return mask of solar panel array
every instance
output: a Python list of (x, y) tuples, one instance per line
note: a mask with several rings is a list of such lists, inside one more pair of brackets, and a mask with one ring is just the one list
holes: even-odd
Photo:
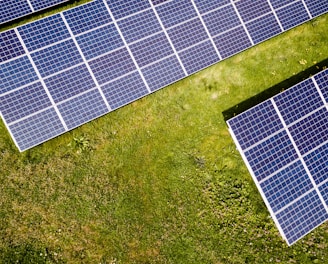
[(269, 38), (328, 11), (328, 2), (320, 0), (300, 0), (294, 1), (268, 0), (243, 0), (239, 1), (225, 0), (151, 0), (97, 0), (52, 16), (0, 33), (0, 112), (18, 148), (22, 151), (32, 147), (159, 89)]
[(280, 94), (227, 121), (231, 133), (246, 164), (275, 222), (283, 237), (287, 240), (288, 244), (292, 244), (328, 219), (328, 131), (328, 69), (300, 83)]
[(0, 24), (2, 24), (22, 17), (48, 8), (68, 1), (69, 0), (49, 0), (45, 1), (41, 0), (0, 0)]

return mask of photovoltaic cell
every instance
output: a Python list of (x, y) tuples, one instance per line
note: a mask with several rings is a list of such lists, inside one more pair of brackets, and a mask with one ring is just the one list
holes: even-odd
[[(309, 19), (305, 2), (311, 14), (319, 15), (326, 12), (328, 3), (320, 1), (288, 1), (272, 0), (272, 6), (265, 0), (250, 1), (212, 0), (205, 1), (195, 0), (134, 0), (130, 1), (118, 0), (95, 0), (66, 11), (0, 33), (0, 96), (7, 104), (6, 110), (1, 111), (4, 121), (20, 150), (24, 150), (34, 146), (39, 139), (29, 140), (16, 138), (25, 136), (16, 129), (14, 134), (11, 128), (27, 126), (39, 136), (40, 131), (26, 122), (35, 122), (43, 127), (42, 118), (48, 121), (51, 116), (61, 123), (60, 129), (54, 129), (59, 133), (45, 132), (40, 138), (39, 143), (101, 115), (135, 100), (243, 50), (302, 22)], [(278, 134), (285, 128), (273, 119), (259, 128), (256, 136), (251, 136), (243, 143), (248, 150), (258, 140), (266, 141), (272, 134)], [(33, 0), (29, 8), (39, 10), (47, 5), (58, 4), (60, 0), (41, 1)], [(93, 112), (88, 108), (97, 107), (85, 96), (95, 96), (102, 99), (101, 108)], [(15, 9), (22, 11), (17, 3), (9, 0), (0, 4), (0, 8), (7, 5), (6, 11)], [(35, 99), (26, 96), (27, 87), (40, 87), (40, 94), (32, 89)], [(19, 101), (15, 107), (16, 93), (22, 93), (23, 103)], [(311, 106), (303, 108), (310, 113), (318, 101), (311, 101)], [(45, 94), (53, 105), (42, 104)], [(324, 75), (317, 84), (320, 87), (326, 83)], [(327, 93), (323, 88), (321, 92), (326, 99)], [(300, 111), (295, 117), (305, 114)], [(83, 111), (90, 111), (86, 113), (83, 119)], [(274, 110), (272, 105), (268, 113)]]
[(57, 15), (51, 16), (41, 20), (39, 20), (34, 23), (27, 24), (19, 28), (19, 34), (23, 39), (26, 46), (30, 52), (48, 45), (61, 41), (70, 37), (70, 35), (66, 27), (64, 22), (59, 14)]
[[(12, 20), (17, 19), (24, 16), (29, 15), (35, 12), (54, 6), (65, 2), (69, 0), (49, 0), (45, 1), (39, 0), (2, 0), (4, 1), (0, 1), (0, 24), (8, 22)], [(30, 1), (31, 5), (29, 3)]]
[(280, 9), (276, 11), (278, 17), (285, 31), (286, 30), (287, 30), (306, 21), (310, 18), (302, 2), (303, 1), (299, 1), (294, 3)]
[[(302, 82), (266, 101), (227, 121), (231, 133), (245, 162), (248, 166), (250, 172), (271, 214), (283, 237), (287, 240), (288, 244), (292, 244), (316, 227), (328, 219), (328, 193), (327, 189), (328, 183), (327, 173), (328, 169), (328, 106), (322, 99), (320, 95), (327, 88), (328, 68), (315, 76)], [(271, 130), (267, 129), (260, 131), (259, 128), (266, 124), (270, 124), (276, 120)], [(269, 104), (272, 111), (263, 111)]]
[(137, 98), (143, 97), (149, 93), (139, 73), (135, 72), (124, 77), (120, 78), (101, 87), (102, 90), (109, 104), (112, 109), (116, 109), (133, 101)]
[(78, 126), (107, 113), (108, 111), (103, 99), (97, 89), (88, 92), (68, 100), (58, 105), (59, 112), (60, 112), (68, 128), (71, 129)]
[(0, 35), (0, 44), (1, 42), (0, 51), (0, 63), (9, 60), (25, 53), (24, 49), (21, 44), (14, 30), (8, 30), (10, 31), (1, 32)]

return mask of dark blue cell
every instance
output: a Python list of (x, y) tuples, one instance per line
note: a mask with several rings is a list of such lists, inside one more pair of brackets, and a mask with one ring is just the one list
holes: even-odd
[(313, 229), (321, 224), (327, 220), (328, 216), (327, 212), (316, 191), (314, 190), (303, 197), (277, 214), (276, 217), (284, 233), (288, 243), (290, 245), (297, 241)]
[(110, 53), (109, 54), (91, 61), (89, 64), (99, 84), (104, 84), (114, 79), (133, 71), (137, 69), (129, 53), (126, 48), (122, 48), (124, 49), (117, 50)]
[(320, 186), (319, 185), (319, 189), (318, 187), (319, 191), (323, 198), (325, 202), (326, 206), (328, 206), (328, 182), (326, 182)]
[(313, 18), (314, 17), (315, 17), (323, 14), (327, 12), (328, 12), (328, 1), (324, 0), (304, 0), (304, 1), (308, 8)]
[(291, 3), (295, 2), (295, 0), (270, 0), (271, 3), (274, 9), (281, 8), (279, 7), (285, 6)]
[(268, 39), (282, 32), (282, 31), (275, 17), (272, 13), (269, 14), (262, 17), (252, 21), (246, 24), (246, 26), (249, 32), (254, 43), (255, 44), (256, 44), (263, 41)]
[(205, 29), (199, 18), (196, 18), (185, 23), (168, 30), (168, 34), (176, 50), (179, 51), (186, 48), (194, 45), (202, 41), (209, 39), (209, 37), (205, 30)]
[(64, 12), (64, 15), (74, 35), (76, 35), (108, 23), (112, 22), (110, 15), (106, 7), (102, 1), (94, 1), (87, 4), (82, 5)]
[(243, 27), (244, 26), (241, 26), (234, 29), (228, 31), (213, 38), (214, 41), (216, 46), (219, 51), (222, 58), (227, 58), (252, 46), (251, 42), (248, 36)]
[(328, 100), (328, 69), (326, 69), (315, 76), (314, 79), (323, 95), (326, 102), (327, 104)]
[(41, 143), (57, 136), (60, 134), (65, 132), (65, 129), (53, 107), (44, 111), (38, 113), (20, 121), (20, 122), (14, 124), (9, 126), (10, 131), (14, 138), (17, 145), (21, 151), (28, 149)]
[(86, 66), (83, 63), (83, 65), (70, 69), (61, 73), (45, 79), (45, 83), (55, 103), (57, 103), (79, 94), (96, 87), (96, 85), (91, 76)]
[(324, 144), (324, 145), (320, 147), (314, 151), (310, 153), (303, 158), (316, 184), (318, 185), (327, 180), (328, 178), (328, 144)]
[(9, 31), (1, 32), (0, 35), (0, 44), (1, 42), (0, 49), (0, 63), (16, 57), (21, 55), (25, 53), (24, 49), (14, 30), (7, 30)]
[(234, 133), (242, 149), (244, 150), (255, 144), (276, 132), (284, 128), (280, 120), (278, 115), (270, 101), (266, 101), (262, 103), (233, 118), (228, 120), (228, 124)]
[(35, 0), (30, 0), (30, 1), (32, 5), (34, 10), (37, 11), (51, 7), (65, 2), (69, 0), (49, 0), (45, 1)]
[(174, 52), (169, 42), (164, 33), (160, 33), (158, 34), (146, 39), (131, 45), (130, 48), (132, 52), (134, 57), (136, 60), (139, 67), (142, 67), (146, 65), (161, 59), (174, 53)]
[(207, 41), (201, 43), (179, 53), (179, 56), (188, 74), (190, 74), (194, 73), (211, 65), (219, 61), (219, 58), (217, 53), (211, 41), (207, 39)]
[(129, 43), (161, 31), (162, 31), (162, 28), (153, 10), (150, 10), (143, 12), (119, 21), (118, 25), (126, 41)]
[(298, 159), (298, 156), (295, 149), (286, 132), (287, 131), (283, 131), (269, 138), (255, 146), (245, 152), (245, 155), (254, 174), (258, 181), (263, 180), (288, 164)]
[(241, 25), (241, 23), (232, 5), (229, 5), (207, 14), (203, 16), (204, 21), (212, 37), (224, 32), (239, 25)]
[(153, 5), (157, 5), (165, 2), (170, 2), (170, 0), (151, 0), (153, 4)]
[(27, 1), (19, 0), (21, 1), (13, 0), (2, 0), (4, 1), (0, 1), (1, 6), (0, 11), (0, 24), (3, 23), (16, 19), (29, 14), (33, 12), (29, 5)]
[(175, 56), (167, 58), (151, 65), (142, 69), (142, 72), (152, 92), (179, 80), (186, 76), (185, 75), (181, 66), (178, 60)]
[(12, 92), (6, 95), (0, 97), (0, 111), (8, 124), (36, 112), (48, 107), (51, 106), (51, 102), (44, 88), (40, 82), (36, 83)]
[(67, 68), (83, 62), (83, 60), (73, 40), (68, 40), (55, 45), (54, 45), (31, 54), (32, 58), (40, 73), (44, 77), (65, 69)]
[(273, 98), (287, 126), (292, 123), (315, 110), (325, 105), (324, 104), (312, 80), (311, 79), (307, 79)]
[(58, 14), (24, 25), (18, 29), (21, 36), (26, 46), (30, 52), (32, 51), (57, 42), (65, 39), (70, 38), (70, 34), (64, 22), (59, 14)]
[(328, 112), (326, 108), (322, 108), (309, 116), (303, 119), (290, 127), (289, 130), (299, 150), (302, 155), (310, 151), (324, 142), (328, 140)]
[(192, 18), (197, 17), (197, 13), (193, 5), (190, 0), (173, 0), (175, 1), (171, 1), (166, 4), (158, 6), (156, 9), (161, 20), (164, 26), (167, 28), (183, 22)]
[(98, 89), (95, 89), (83, 94), (62, 103), (58, 105), (58, 109), (64, 120), (68, 128), (71, 129), (81, 125), (107, 113), (108, 109)]
[(116, 19), (119, 19), (141, 11), (151, 7), (149, 1), (131, 0), (128, 1), (124, 0), (107, 0), (108, 6), (110, 7), (111, 11)]
[(194, 0), (195, 4), (196, 4), (197, 8), (201, 14), (205, 13), (206, 12), (213, 11), (213, 10), (225, 5), (229, 4), (232, 2), (229, 0), (206, 0), (208, 1), (200, 0)]
[(102, 90), (110, 106), (113, 110), (125, 105), (142, 97), (149, 93), (138, 71), (135, 72), (114, 81), (107, 84), (101, 87)]
[(38, 77), (30, 61), (27, 56), (24, 56), (0, 65), (0, 95), (11, 90), (38, 80)]
[(88, 60), (118, 48), (124, 46), (123, 40), (121, 38), (114, 24), (109, 25), (84, 34), (77, 37), (76, 39), (86, 59)]
[(301, 161), (299, 160), (276, 174), (260, 183), (263, 192), (273, 211), (276, 212), (289, 204), (302, 195), (314, 187), (310, 180), (309, 176), (303, 166)]
[(304, 6), (302, 1), (298, 1), (300, 2), (297, 2), (282, 8), (276, 11), (276, 13), (285, 31), (300, 24), (310, 19), (310, 18)]
[(235, 3), (239, 13), (241, 16), (244, 22), (246, 22), (254, 19), (264, 15), (272, 11), (269, 4), (267, 0), (242, 0), (244, 1), (239, 1)]

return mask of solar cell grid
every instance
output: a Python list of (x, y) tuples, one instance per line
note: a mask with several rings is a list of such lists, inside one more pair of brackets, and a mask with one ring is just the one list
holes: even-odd
[(325, 106), (312, 80), (309, 79), (297, 85), (297, 89), (292, 89), (288, 90), (283, 94), (276, 96), (274, 100), (286, 124), (288, 125), (298, 120), (308, 114), (319, 108)]
[(1, 42), (0, 51), (0, 63), (21, 55), (25, 53), (24, 49), (21, 44), (14, 30), (7, 30), (9, 31), (1, 32), (0, 35), (0, 44)]
[(0, 1), (0, 24), (8, 22), (12, 20), (20, 18), (24, 16), (29, 15), (35, 12), (51, 7), (65, 2), (69, 0), (49, 0), (45, 1), (39, 0), (2, 0), (4, 1)]
[[(328, 110), (319, 93), (327, 87), (328, 68), (317, 75), (302, 82), (264, 102), (227, 121), (231, 133), (246, 164), (264, 199), (275, 222), (288, 244), (292, 244), (323, 222), (328, 219), (328, 209), (327, 205), (328, 195), (326, 189), (328, 185), (327, 169), (328, 159)], [(273, 126), (277, 129), (259, 131), (258, 127), (275, 119), (277, 115), (280, 121)], [(272, 103), (274, 110), (266, 116), (256, 119), (270, 103)], [(249, 146), (244, 143), (250, 141), (249, 137), (254, 139)], [(257, 135), (265, 133), (262, 138)], [(282, 131), (280, 123), (284, 125)], [(248, 131), (244, 132), (247, 126)]]
[(23, 26), (18, 29), (20, 35), (29, 51), (30, 52), (35, 50), (60, 41), (66, 39), (70, 37), (70, 35), (62, 19), (58, 13), (57, 15), (51, 16), (41, 20), (39, 20), (34, 23), (27, 24)]

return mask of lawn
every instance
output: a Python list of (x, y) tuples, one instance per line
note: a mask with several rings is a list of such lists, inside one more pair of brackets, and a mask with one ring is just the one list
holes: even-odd
[[(283, 241), (229, 134), (222, 112), (266, 90), (328, 58), (328, 15), (326, 14), (172, 85), (153, 94), (23, 153), (19, 153), (1, 120), (0, 129), (0, 263), (109, 263), (113, 264), (138, 263), (282, 263), (328, 263), (328, 225), (324, 224), (290, 247)], [(0, 31), (18, 24), (6, 25)]]

